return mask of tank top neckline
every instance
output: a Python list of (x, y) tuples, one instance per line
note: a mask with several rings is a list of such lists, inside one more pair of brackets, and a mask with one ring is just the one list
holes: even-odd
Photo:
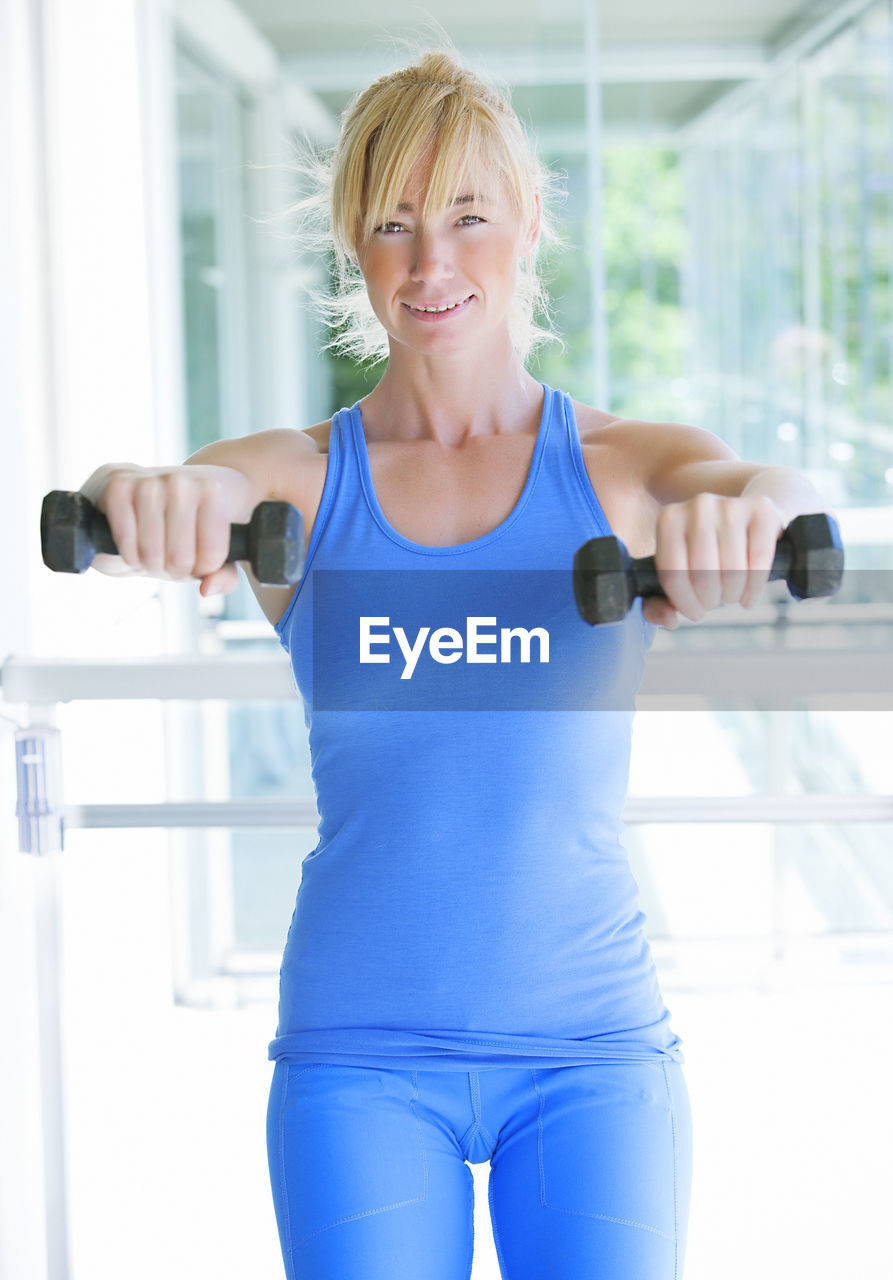
[(422, 544), (408, 539), (391, 525), (380, 506), (375, 489), (358, 400), (347, 412), (363, 489), (370, 512), (382, 531), (392, 540), (408, 550), (426, 555), (442, 555), (468, 552), (483, 547), (507, 531), (521, 515), (532, 494), (540, 468), (552, 415), (555, 391), (541, 382), (544, 392), (543, 407), (531, 461), (523, 489), (510, 513), (495, 527), (476, 539), (456, 544), (436, 545)]

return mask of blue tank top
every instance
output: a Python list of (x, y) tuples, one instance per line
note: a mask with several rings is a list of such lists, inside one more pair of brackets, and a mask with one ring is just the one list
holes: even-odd
[(634, 702), (656, 628), (644, 620), (639, 599), (623, 622), (591, 628), (577, 613), (572, 586), (573, 553), (587, 539), (612, 533), (586, 473), (571, 397), (547, 387), (529, 474), (515, 507), (495, 529), (469, 542), (444, 547), (416, 544), (391, 527), (375, 495), (359, 406), (341, 410), (332, 420), (326, 479), (300, 582), (275, 631), (290, 658), (308, 729), (319, 822), (317, 846), (306, 856), (280, 970), (279, 1028), (268, 1049), (271, 1060), (457, 1070), (684, 1058), (661, 996), (633, 876), (622, 840)]

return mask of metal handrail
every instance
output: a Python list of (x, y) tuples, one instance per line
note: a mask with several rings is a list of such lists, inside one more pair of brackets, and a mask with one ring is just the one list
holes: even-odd
[[(232, 653), (94, 661), (8, 657), (0, 671), (3, 698), (12, 703), (43, 706), (78, 700), (283, 700), (297, 696), (286, 654), (272, 649), (265, 653)], [(797, 698), (862, 694), (880, 700), (872, 705), (889, 705), (893, 694), (893, 656), (889, 647), (842, 649), (785, 646), (775, 648), (733, 647), (729, 649), (650, 651), (636, 706), (646, 710), (651, 699), (682, 696), (767, 698), (780, 708), (791, 706)]]
[[(2, 666), (2, 693), (9, 702), (24, 704), (45, 723), (17, 734), (20, 847), (23, 852), (46, 853), (61, 847), (63, 830), (81, 828), (289, 827), (318, 825), (318, 815), (314, 801), (272, 798), (130, 804), (65, 805), (58, 781), (59, 734), (52, 724), (58, 702), (103, 699), (202, 700), (294, 699), (295, 689), (286, 655), (271, 648), (267, 651), (94, 661), (9, 658)], [(692, 696), (701, 699), (731, 694), (737, 702), (751, 695), (774, 707), (790, 707), (805, 698), (863, 695), (868, 710), (893, 707), (893, 660), (888, 649), (857, 651), (786, 648), (651, 652), (637, 702), (638, 708), (691, 705)], [(677, 823), (878, 822), (893, 819), (893, 798), (868, 795), (764, 795), (626, 799), (624, 823)]]
[[(628, 798), (622, 817), (624, 825), (698, 823), (836, 823), (893, 821), (893, 796), (836, 793), (793, 795), (751, 795)], [(158, 828), (268, 828), (317, 827), (319, 816), (313, 800), (235, 799), (224, 801), (197, 801), (142, 804), (93, 804), (65, 806), (60, 813), (63, 829)]]

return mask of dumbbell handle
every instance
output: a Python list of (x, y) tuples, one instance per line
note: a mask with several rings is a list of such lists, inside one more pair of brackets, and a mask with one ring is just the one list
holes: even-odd
[[(667, 598), (662, 586), (657, 573), (655, 555), (631, 560), (632, 584), (634, 596)], [(793, 564), (793, 552), (791, 546), (782, 536), (777, 543), (768, 581), (787, 580)]]
[[(290, 585), (297, 581), (301, 571), (303, 523), (299, 512), (290, 503), (266, 501), (256, 507), (248, 524), (231, 523), (229, 550), (225, 562), (250, 561), (259, 581), (266, 585)], [(53, 491), (44, 498), (41, 516), (41, 541), (44, 563), (56, 572), (84, 573), (91, 565), (96, 554), (119, 555), (107, 518), (80, 492)], [(257, 545), (262, 531), (264, 542), (263, 564), (259, 567)], [(270, 574), (264, 572), (272, 558), (274, 568)], [(275, 555), (268, 555), (271, 544)]]
[[(794, 548), (786, 529), (778, 539), (768, 581), (785, 580), (795, 598), (819, 597), (833, 594), (839, 586), (843, 566), (842, 554), (832, 554), (823, 574), (814, 576), (808, 593), (802, 595), (798, 594), (792, 571), (795, 567)], [(658, 578), (655, 555), (631, 560), (634, 595), (667, 598)], [(830, 518), (822, 514), (818, 520), (836, 526)], [(795, 517), (796, 520), (807, 521), (810, 517)]]
[[(89, 538), (93, 545), (95, 554), (119, 555), (106, 515), (91, 504), (89, 519)], [(225, 563), (251, 560), (248, 546), (249, 524), (231, 523), (230, 528), (230, 544)]]
[[(574, 561), (574, 590), (580, 615), (591, 624), (617, 621), (625, 616), (637, 596), (667, 598), (658, 577), (655, 556), (632, 559), (620, 539), (610, 536), (591, 540), (578, 549)], [(795, 517), (778, 540), (769, 576), (769, 581), (783, 579), (795, 599), (829, 596), (838, 591), (843, 575), (844, 555), (836, 522), (827, 513), (810, 513)]]

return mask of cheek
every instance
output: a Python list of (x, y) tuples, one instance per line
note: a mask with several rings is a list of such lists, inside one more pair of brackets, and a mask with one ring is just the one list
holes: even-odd
[(467, 269), (483, 278), (497, 276), (514, 284), (516, 277), (518, 259), (513, 242), (496, 244), (492, 243), (475, 248), (466, 260)]
[(406, 256), (405, 251), (397, 244), (373, 241), (372, 245), (367, 249), (360, 261), (361, 272), (368, 287), (374, 288), (384, 286), (397, 275), (403, 267), (403, 260)]

